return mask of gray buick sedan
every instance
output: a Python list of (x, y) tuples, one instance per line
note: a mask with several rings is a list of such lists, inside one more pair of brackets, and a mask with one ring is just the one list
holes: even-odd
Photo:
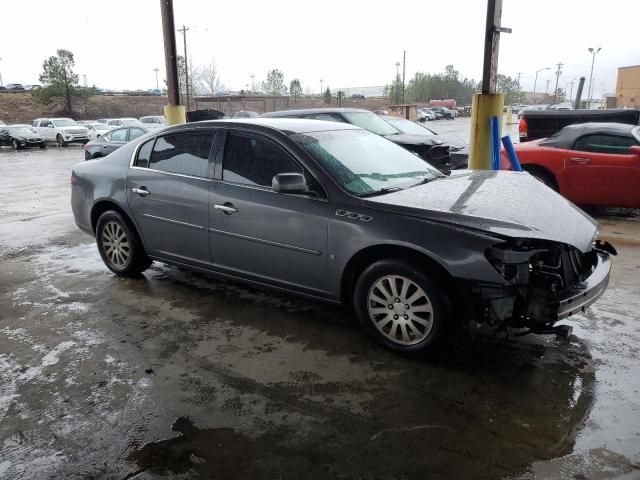
[(103, 158), (75, 165), (72, 175), (72, 206), (77, 226), (95, 237), (104, 264), (118, 276), (139, 275), (154, 260), (318, 299), (352, 306), (365, 331), (388, 348), (402, 352), (424, 352), (432, 350), (456, 329), (472, 321), (521, 329), (520, 333), (568, 333), (555, 323), (583, 310), (599, 298), (608, 285), (613, 247), (596, 239), (598, 225), (581, 210), (526, 173), (478, 171), (445, 176), (412, 153), (375, 134), (350, 125), (313, 120), (263, 118), (191, 123), (150, 132)]

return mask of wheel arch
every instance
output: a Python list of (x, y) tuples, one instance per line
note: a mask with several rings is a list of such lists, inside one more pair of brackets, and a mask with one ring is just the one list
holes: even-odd
[(98, 200), (93, 206), (90, 213), (90, 225), (93, 232), (95, 235), (98, 220), (103, 213), (109, 210), (117, 211), (128, 222), (139, 238), (141, 238), (137, 228), (127, 212), (115, 202), (111, 200)]
[(542, 173), (548, 177), (554, 184), (556, 188), (556, 191), (560, 192), (560, 185), (558, 179), (556, 175), (552, 170), (545, 166), (540, 164), (534, 163), (527, 163), (522, 165), (522, 169), (527, 172), (532, 174), (536, 172)]
[(346, 264), (341, 277), (340, 294), (342, 304), (351, 305), (355, 284), (362, 272), (371, 264), (381, 259), (394, 259), (405, 260), (412, 264), (421, 266), (423, 270), (434, 276), (441, 282), (448, 295), (453, 296), (457, 295), (456, 283), (454, 279), (444, 266), (428, 254), (417, 249), (402, 245), (386, 244), (379, 244), (366, 247), (354, 254)]

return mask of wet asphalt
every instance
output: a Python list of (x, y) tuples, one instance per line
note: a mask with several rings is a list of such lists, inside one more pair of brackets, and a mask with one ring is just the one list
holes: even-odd
[(364, 336), (348, 311), (283, 295), (262, 291), (156, 263), (139, 279), (118, 279), (103, 266), (92, 238), (75, 229), (69, 205), (69, 169), (83, 157), (79, 147), (27, 152), (0, 149), (0, 479), (145, 479), (168, 478), (257, 479), (635, 479), (640, 476), (640, 217), (632, 211), (600, 216), (603, 234), (619, 249), (609, 290), (586, 314), (569, 319), (575, 333), (567, 339), (535, 336), (515, 337), (481, 333), (439, 358), (419, 361), (388, 353)]

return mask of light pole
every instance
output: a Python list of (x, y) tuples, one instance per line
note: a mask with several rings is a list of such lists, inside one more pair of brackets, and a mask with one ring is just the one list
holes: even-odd
[(159, 88), (158, 75), (159, 69), (160, 68), (156, 67), (152, 69), (155, 73), (156, 85), (156, 90), (160, 89)]
[[(1, 71), (0, 73), (0, 85), (3, 85)], [(0, 58), (0, 62), (2, 60), (1, 56)]]
[(256, 91), (255, 76), (256, 75), (252, 74), (250, 75), (251, 81), (251, 89), (254, 94)]
[(588, 50), (592, 55), (592, 63), (591, 68), (589, 85), (588, 92), (587, 109), (591, 108), (590, 107), (591, 98), (592, 94), (592, 85), (593, 73), (595, 58), (596, 54), (600, 51), (601, 51), (601, 47), (598, 47), (597, 50), (589, 46)]
[(324, 95), (323, 94), (323, 81), (324, 80), (320, 79), (320, 96)]
[[(576, 80), (577, 79), (572, 79), (572, 81), (568, 83), (571, 86), (569, 98), (569, 101), (572, 101), (573, 93), (573, 87)], [(565, 86), (565, 90), (566, 92), (566, 88)]]
[(546, 70), (550, 70), (550, 67), (546, 67), (536, 71), (535, 77), (534, 84), (532, 99), (532, 103), (535, 103), (535, 97), (537, 82), (538, 74), (542, 71)]

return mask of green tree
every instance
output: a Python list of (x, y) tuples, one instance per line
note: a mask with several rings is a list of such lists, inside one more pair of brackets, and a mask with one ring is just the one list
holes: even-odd
[(83, 95), (87, 96), (95, 92), (93, 89), (80, 88), (78, 85), (79, 76), (73, 71), (75, 65), (73, 52), (63, 49), (58, 49), (55, 56), (51, 56), (43, 62), (43, 70), (39, 77), (40, 81), (45, 87), (33, 91), (34, 98), (43, 103), (50, 103), (54, 97), (64, 96), (64, 112), (70, 115), (73, 113), (73, 99), (74, 95)]
[(497, 81), (496, 88), (499, 93), (502, 93), (506, 96), (504, 101), (505, 105), (511, 105), (518, 102), (519, 91), (518, 84), (517, 80), (510, 77), (502, 74), (498, 74), (496, 80)]
[(401, 103), (402, 97), (402, 82), (398, 75), (391, 85), (387, 85), (385, 88), (385, 94), (389, 102), (397, 105)]
[(294, 97), (294, 102), (296, 101), (298, 96), (302, 94), (302, 89), (300, 80), (296, 78), (296, 79), (291, 80), (289, 90), (290, 95)]
[(473, 94), (479, 90), (479, 84), (472, 80), (465, 78), (461, 78), (460, 73), (451, 65), (446, 65), (444, 73), (437, 73), (433, 74), (421, 72), (417, 72), (407, 85), (405, 97), (407, 101), (414, 102), (425, 102), (432, 99), (441, 99), (450, 98), (455, 99), (460, 103), (469, 103)]
[(332, 100), (332, 95), (329, 87), (327, 87), (324, 93), (324, 103), (326, 104), (330, 104)]
[(266, 80), (262, 83), (262, 87), (265, 92), (271, 95), (286, 95), (288, 91), (285, 85), (284, 80), (284, 74), (278, 69), (273, 69), (268, 72)]

